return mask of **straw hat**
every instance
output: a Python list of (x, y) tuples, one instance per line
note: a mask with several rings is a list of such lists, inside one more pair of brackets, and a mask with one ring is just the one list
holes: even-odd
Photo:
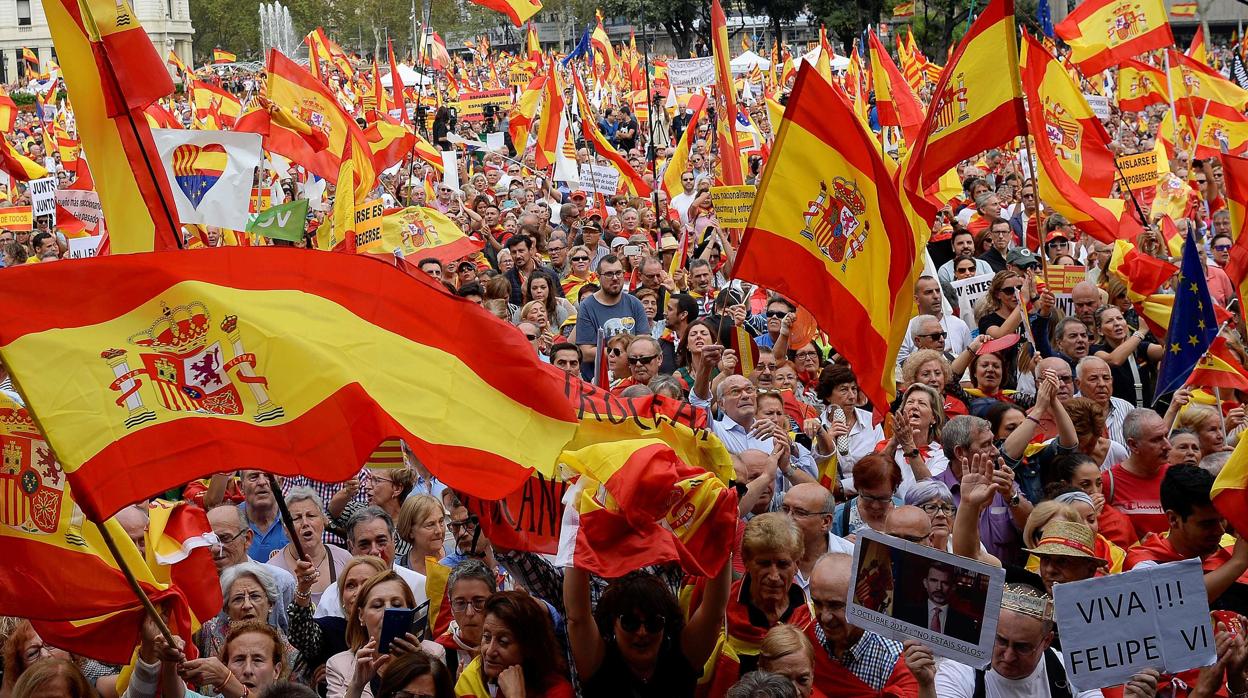
[(1101, 566), (1108, 566), (1108, 561), (1096, 556), (1095, 552), (1096, 540), (1092, 529), (1083, 523), (1054, 520), (1044, 526), (1042, 537), (1037, 546), (1025, 551), (1037, 555), (1058, 555), (1070, 557), (1079, 557), (1096, 561)]

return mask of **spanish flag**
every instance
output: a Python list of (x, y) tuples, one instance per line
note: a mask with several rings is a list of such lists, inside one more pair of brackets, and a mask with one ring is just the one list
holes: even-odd
[(1065, 68), (1041, 45), (1029, 35), (1023, 35), (1022, 82), (1028, 101), (1028, 115), (1031, 133), (1037, 134), (1035, 145), (1038, 167), (1039, 197), (1093, 237), (1108, 244), (1119, 238), (1131, 239), (1142, 230), (1136, 213), (1125, 200), (1108, 198), (1115, 182), (1116, 170), (1113, 154), (1108, 150), (1109, 136)]
[(1240, 439), (1231, 456), (1215, 479), (1211, 493), (1211, 500), (1217, 510), (1234, 528), (1236, 533), (1241, 535), (1248, 530), (1248, 439)]
[(411, 119), (407, 111), (404, 94), (404, 90), (405, 86), (398, 70), (393, 49), (393, 43), (391, 39), (387, 39), (387, 49), (390, 74), (392, 78), (391, 101), (396, 109), (400, 110), (400, 120), (405, 124), (411, 124)]
[(1236, 109), (1220, 103), (1210, 102), (1205, 110), (1203, 119), (1199, 121), (1199, 129), (1195, 141), (1196, 147), (1192, 157), (1199, 158), (1221, 158), (1227, 155), (1244, 155), (1248, 150), (1248, 117)]
[(732, 275), (771, 288), (809, 310), (853, 368), (865, 393), (878, 409), (885, 409), (894, 395), (895, 358), (910, 315), (905, 291), (916, 257), (915, 233), (902, 208), (892, 179), (868, 131), (834, 87), (806, 69), (799, 73), (766, 167)]
[(23, 47), (22, 50), (22, 57), (25, 62), (30, 65), (36, 70), (39, 70), (40, 62), (38, 55), (29, 48)]
[(16, 121), (16, 116), (18, 109), (14, 101), (7, 91), (0, 87), (0, 132), (5, 133), (9, 133), (13, 132)]
[[(736, 154), (740, 152), (737, 140), (735, 125), (737, 110), (736, 91), (731, 70), (726, 18), (719, 0), (712, 0), (711, 15), (711, 30), (716, 80), (715, 89), (715, 110), (719, 117), (717, 125), (720, 153)], [(727, 186), (742, 185), (744, 180), (739, 157), (727, 156), (720, 159), (722, 184)]]
[(163, 174), (147, 120), (141, 113), (148, 105), (174, 92), (170, 75), (128, 2), (107, 3), (55, 0), (43, 5), (62, 69), (84, 154), (92, 164), (94, 178), (109, 229), (109, 245), (112, 254), (179, 248), (180, 230), (169, 182)]
[(558, 70), (552, 70), (544, 86), (544, 95), (539, 119), (535, 155), (535, 163), (539, 169), (547, 169), (553, 167), (557, 161), (562, 132), (565, 128), (565, 100)]
[(869, 34), (871, 66), (875, 87), (876, 106), (880, 125), (900, 128), (907, 143), (913, 144), (925, 116), (924, 108), (911, 90), (909, 85), (883, 45), (872, 30)]
[(203, 510), (193, 504), (155, 499), (150, 502), (147, 511), (149, 518), (145, 549), (146, 564), (159, 583), (175, 585), (182, 591), (194, 616), (193, 625), (196, 629), (202, 622), (215, 616), (221, 609), (223, 601), (211, 550), (212, 529)]
[(590, 37), (590, 43), (594, 50), (596, 64), (601, 65), (604, 77), (610, 78), (619, 72), (619, 60), (608, 35), (602, 25), (602, 16), (600, 10), (596, 12), (597, 24)]
[(431, 165), (440, 173), (444, 171), (444, 166), (441, 153), (427, 140), (419, 133), (413, 133), (414, 138), (413, 153), (415, 157), (420, 159)]
[(1220, 159), (1223, 165), (1225, 194), (1232, 225), (1231, 233), (1233, 241), (1230, 258), (1225, 270), (1237, 289), (1240, 298), (1248, 298), (1248, 158), (1228, 156)]
[(543, 8), (540, 0), (470, 0), (474, 4), (504, 14), (509, 18), (515, 27), (521, 26)]
[[(493, 499), (513, 490), (535, 469), (552, 472), (558, 454), (575, 430), (575, 415), (564, 394), (564, 374), (536, 360), (531, 347), (514, 329), (465, 301), (389, 266), (357, 255), (312, 254), (288, 247), (206, 249), (135, 257), (127, 255), (13, 269), (0, 277), (0, 302), (16, 302), (38, 286), (55, 312), (11, 314), (0, 320), (0, 355), (55, 450), (87, 516), (99, 521), (131, 502), (192, 479), (247, 463), (262, 463), (272, 472), (333, 482), (351, 476), (384, 438), (401, 437), (440, 480), (469, 493)], [(471, 405), (473, 414), (489, 414), (489, 429), (454, 405)], [(111, 292), (86, 306), (80, 300), (100, 287)], [(52, 374), (44, 369), (49, 360), (65, 368)]]
[(915, 4), (914, 0), (909, 0), (911, 1), (897, 4), (893, 10), (893, 18), (906, 18), (914, 16)]
[(48, 176), (48, 171), (40, 164), (17, 152), (14, 146), (5, 139), (0, 138), (0, 170), (2, 170), (18, 181), (28, 181), (32, 179), (39, 179)]
[[(635, 197), (649, 197), (653, 191), (652, 187), (646, 182), (642, 175), (635, 171), (624, 156), (620, 154), (602, 134), (592, 118), (582, 118), (581, 123), (583, 135), (598, 157), (605, 159), (620, 173), (620, 184)], [(573, 71), (574, 88), (581, 114), (592, 114), (579, 76)]]
[(176, 53), (170, 50), (167, 57), (167, 63), (172, 64), (181, 77), (193, 72), (181, 59)]
[(939, 204), (931, 201), (942, 177), (960, 161), (1026, 133), (1025, 113), (1019, 81), (1017, 44), (1013, 0), (991, 0), (958, 45), (934, 90), (934, 96), (923, 125), (899, 172), (903, 190), (924, 220), (931, 221)]
[(377, 118), (364, 132), (376, 170), (383, 171), (400, 162), (414, 149), (416, 134), (407, 126), (384, 113), (379, 113)]
[(508, 128), (512, 142), (517, 152), (522, 154), (526, 151), (539, 104), (548, 78), (544, 75), (537, 75), (527, 84), (509, 115)]
[(205, 81), (192, 78), (189, 85), (192, 103), (195, 109), (195, 118), (201, 121), (206, 121), (211, 110), (215, 109), (219, 122), (218, 129), (231, 129), (242, 112), (241, 102), (226, 90)]
[(318, 60), (323, 60), (337, 68), (348, 81), (353, 81), (355, 76), (356, 72), (348, 57), (341, 47), (326, 35), (322, 27), (318, 27), (309, 34), (306, 39), (313, 57)]
[(1178, 272), (1178, 268), (1170, 263), (1139, 251), (1132, 242), (1120, 239), (1115, 241), (1108, 268), (1108, 272), (1122, 281), (1125, 287), (1127, 299), (1132, 303), (1140, 303), (1155, 292)]
[(234, 63), (237, 59), (236, 54), (219, 48), (214, 48), (212, 51), (213, 64)]
[[(702, 94), (696, 94), (690, 99), (688, 107), (693, 111), (693, 115), (676, 146), (664, 172), (662, 187), (670, 198), (682, 194), (684, 190), (681, 181), (682, 176), (686, 173), (692, 149), (692, 143), (696, 138), (697, 126), (701, 118), (706, 99)], [(678, 251), (677, 257), (681, 256)]]
[(1248, 391), (1248, 372), (1230, 348), (1225, 337), (1217, 336), (1184, 384), (1188, 386), (1208, 388), (1229, 388)]
[(446, 264), (482, 250), (484, 244), (466, 235), (452, 219), (435, 209), (424, 207), (410, 207), (405, 209), (387, 210), (383, 215), (380, 240), (357, 247), (357, 253), (384, 257), (392, 260), (398, 250), (402, 257), (413, 262), (431, 256)]
[(1070, 59), (1086, 75), (1091, 76), (1123, 61), (1151, 50), (1169, 47), (1174, 43), (1163, 0), (1085, 0), (1053, 29), (1072, 48)]
[(1169, 90), (1166, 83), (1166, 72), (1138, 60), (1124, 60), (1119, 68), (1119, 76), (1117, 88), (1118, 107), (1124, 111), (1141, 111), (1149, 105), (1166, 103), (1169, 99)]
[(607, 578), (616, 578), (647, 565), (678, 563), (689, 574), (702, 577), (714, 577), (728, 560), (732, 539), (723, 532), (733, 530), (737, 517), (737, 493), (709, 472), (681, 462), (670, 447), (656, 439), (601, 443), (561, 454), (560, 462), (580, 474), (570, 505), (565, 508), (558, 565), (576, 567)]
[(1176, 2), (1171, 7), (1169, 13), (1171, 17), (1177, 17), (1181, 18), (1190, 17), (1195, 17), (1197, 13), (1197, 2)]
[(1169, 62), (1169, 80), (1174, 90), (1174, 102), (1182, 113), (1184, 105), (1188, 107), (1193, 115), (1199, 115), (1203, 111), (1205, 103), (1218, 103), (1241, 111), (1248, 106), (1248, 91), (1225, 78), (1211, 67), (1175, 50), (1167, 50), (1167, 55)]
[(1209, 64), (1209, 56), (1206, 44), (1203, 30), (1198, 27), (1185, 54), (1186, 55), (1203, 64)]

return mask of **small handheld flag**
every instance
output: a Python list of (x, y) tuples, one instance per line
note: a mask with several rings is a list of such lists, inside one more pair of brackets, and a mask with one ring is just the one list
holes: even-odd
[(1182, 386), (1212, 343), (1218, 331), (1213, 302), (1206, 283), (1204, 268), (1197, 250), (1195, 234), (1189, 234), (1186, 238), (1176, 288), (1174, 306), (1165, 340), (1165, 352), (1160, 365), (1154, 400)]

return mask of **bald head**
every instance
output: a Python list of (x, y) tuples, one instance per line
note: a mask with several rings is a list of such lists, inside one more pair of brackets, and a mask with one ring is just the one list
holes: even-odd
[[(1073, 396), (1073, 373), (1069, 363), (1064, 359), (1057, 357), (1047, 357), (1037, 362), (1034, 372), (1035, 377), (1040, 381), (1048, 371), (1052, 371), (1058, 379), (1058, 385), (1057, 398), (1063, 401), (1069, 399)], [(1086, 336), (1085, 334), (1084, 346), (1086, 347)]]
[(835, 507), (835, 500), (828, 489), (815, 482), (808, 482), (795, 485), (784, 494), (784, 504), (790, 507), (812, 513), (832, 513)]
[(931, 520), (928, 514), (918, 507), (911, 505), (904, 505), (893, 509), (886, 515), (884, 533), (909, 541), (926, 545), (930, 545), (931, 528)]
[(115, 518), (135, 544), (141, 554), (145, 554), (145, 536), (148, 525), (148, 514), (137, 506), (129, 506), (117, 512)]
[(831, 591), (831, 598), (843, 601), (848, 601), (849, 584), (852, 576), (853, 556), (842, 553), (828, 553), (819, 558), (812, 570), (810, 582), (812, 587), (818, 586)]
[(1074, 308), (1074, 314), (1089, 328), (1094, 327), (1094, 312), (1102, 303), (1100, 290), (1093, 284), (1087, 281), (1082, 281), (1075, 285), (1071, 292), (1072, 301)]

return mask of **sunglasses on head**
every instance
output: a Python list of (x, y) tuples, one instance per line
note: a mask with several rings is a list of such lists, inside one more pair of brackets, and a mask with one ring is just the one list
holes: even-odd
[(664, 629), (666, 621), (664, 616), (660, 614), (653, 615), (643, 620), (635, 614), (629, 613), (619, 615), (619, 620), (621, 628), (627, 632), (634, 633), (644, 626), (648, 633), (658, 633)]

